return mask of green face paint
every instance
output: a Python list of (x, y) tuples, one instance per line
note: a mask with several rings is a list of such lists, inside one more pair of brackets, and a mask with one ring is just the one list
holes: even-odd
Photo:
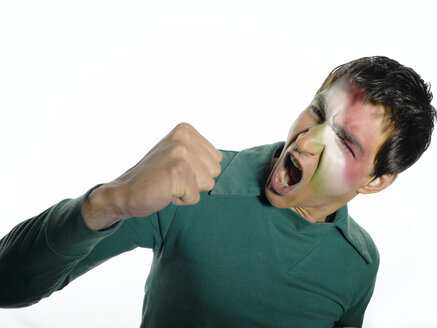
[[(345, 145), (340, 137), (338, 132), (339, 126), (343, 126), (344, 118), (348, 109), (347, 93), (341, 88), (342, 84), (323, 92), (315, 99), (324, 104), (324, 109), (320, 108), (325, 119), (311, 130), (314, 135), (313, 139), (314, 147), (323, 151), (317, 152), (320, 156), (317, 168), (311, 180), (311, 187), (315, 193), (320, 194), (335, 193), (341, 193), (347, 190), (349, 184), (344, 175), (347, 160), (351, 157), (349, 152), (345, 150)], [(316, 107), (321, 105), (316, 102)]]
[[(313, 140), (314, 146), (313, 145), (314, 150), (318, 150), (320, 151), (316, 153), (321, 155), (324, 149), (324, 131), (325, 127), (323, 126), (318, 126), (320, 127), (316, 127), (313, 131), (314, 136)], [(324, 189), (324, 177), (325, 175), (321, 167), (319, 166), (316, 172), (316, 173), (311, 181), (311, 186), (315, 193), (323, 193)]]
[[(371, 181), (371, 175), (375, 155), (380, 146), (386, 139), (386, 132), (385, 110), (380, 106), (368, 103), (364, 103), (360, 93), (354, 92), (353, 83), (347, 80), (340, 80), (328, 89), (317, 95), (310, 106), (299, 116), (290, 129), (287, 145), (270, 176), (266, 188), (266, 193), (272, 205), (282, 208), (290, 207), (323, 212), (320, 208), (329, 205), (329, 210), (346, 202), (355, 196), (365, 186)], [(301, 179), (292, 178), (298, 174), (298, 168), (301, 172)], [(291, 162), (295, 163), (296, 170), (292, 168)]]
[[(381, 111), (385, 113), (383, 109), (369, 104), (363, 104), (363, 95), (356, 87), (354, 83), (348, 83), (344, 81), (335, 85), (327, 91), (320, 94), (316, 99), (323, 99), (318, 101), (324, 104), (323, 113), (324, 121), (312, 128), (314, 148), (322, 151), (316, 153), (320, 155), (317, 168), (311, 180), (311, 187), (316, 194), (340, 194), (348, 192), (352, 186), (356, 185), (369, 173), (372, 161), (370, 156), (364, 157), (363, 151), (365, 147), (375, 149), (379, 140)], [(313, 106), (320, 106), (317, 102)], [(349, 139), (344, 136), (349, 134)], [(354, 138), (354, 143), (349, 140)]]

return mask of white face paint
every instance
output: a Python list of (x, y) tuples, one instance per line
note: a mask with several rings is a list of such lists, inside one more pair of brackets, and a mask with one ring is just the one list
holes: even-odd
[(336, 194), (341, 194), (345, 192), (348, 186), (345, 180), (344, 175), (346, 164), (345, 155), (339, 144), (338, 137), (332, 125), (332, 115), (321, 129), (320, 138), (321, 138), (320, 142), (324, 144), (324, 149), (321, 155), (318, 168), (311, 181), (314, 191), (322, 194), (328, 192)]
[[(360, 188), (372, 181), (375, 157), (380, 147), (386, 139), (390, 131), (387, 127), (384, 107), (364, 102), (364, 94), (355, 83), (347, 79), (341, 79), (315, 97), (311, 104), (299, 116), (290, 129), (286, 145), (267, 182), (266, 189), (266, 194), (270, 202), (277, 207), (308, 208), (312, 209), (326, 207), (334, 210), (348, 201), (355, 196)], [(302, 172), (301, 179), (293, 179), (290, 172), (294, 172), (287, 161), (291, 154), (298, 163)], [(287, 175), (291, 175), (287, 181), (297, 181), (292, 183), (283, 184)]]
[(316, 136), (321, 139), (316, 141), (324, 145), (324, 149), (320, 157), (318, 168), (313, 177), (312, 184), (315, 191), (323, 194), (328, 192), (332, 195), (340, 195), (349, 191), (351, 187), (357, 184), (357, 178), (361, 178), (366, 174), (371, 174), (372, 158), (365, 153), (365, 145), (375, 144), (372, 140), (380, 131), (378, 122), (373, 122), (368, 118), (379, 117), (374, 113), (376, 107), (369, 104), (363, 104), (363, 93), (353, 84), (343, 79), (318, 95), (312, 105), (318, 108), (323, 114), (325, 119), (320, 125), (321, 132)]
[[(344, 176), (346, 161), (344, 150), (344, 146), (338, 136), (335, 128), (342, 119), (345, 110), (346, 98), (347, 96), (342, 83), (324, 91), (313, 101), (312, 105), (318, 109), (324, 117), (324, 121), (319, 128), (321, 132), (315, 131), (315, 141), (323, 144), (324, 148), (321, 154), (317, 171), (315, 173), (312, 180), (312, 186), (315, 192), (322, 194), (328, 192), (336, 194), (341, 194), (345, 192), (348, 186)], [(324, 101), (320, 101), (317, 99), (324, 99)], [(338, 124), (334, 124), (334, 117), (336, 122)]]

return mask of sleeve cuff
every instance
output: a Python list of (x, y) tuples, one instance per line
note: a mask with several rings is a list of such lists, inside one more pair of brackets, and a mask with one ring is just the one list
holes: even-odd
[(62, 256), (80, 258), (85, 256), (102, 240), (117, 231), (123, 222), (121, 221), (115, 224), (109, 228), (102, 231), (96, 231), (88, 226), (84, 218), (83, 211), (83, 207), (85, 200), (90, 193), (101, 185), (100, 183), (92, 188), (83, 195), (75, 199), (71, 199), (63, 200), (52, 208), (46, 222), (46, 235), (47, 241), (51, 249), (56, 253)]

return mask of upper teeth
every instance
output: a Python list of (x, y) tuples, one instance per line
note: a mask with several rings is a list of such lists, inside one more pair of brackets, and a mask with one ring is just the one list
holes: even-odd
[(294, 165), (295, 166), (301, 171), (302, 170), (297, 160), (291, 155), (290, 154), (290, 159)]

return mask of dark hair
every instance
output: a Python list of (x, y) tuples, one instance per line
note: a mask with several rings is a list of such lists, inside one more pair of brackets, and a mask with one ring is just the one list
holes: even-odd
[(404, 66), (389, 58), (381, 56), (364, 57), (339, 66), (333, 70), (325, 80), (318, 93), (328, 88), (336, 81), (345, 75), (357, 83), (365, 94), (365, 102), (383, 106), (392, 124), (392, 133), (381, 147), (376, 155), (373, 175), (377, 177), (387, 174), (396, 174), (402, 172), (416, 162), (429, 146), (434, 125), (437, 115), (435, 108), (431, 105), (432, 95), (429, 84), (425, 83), (421, 77), (412, 69)]

